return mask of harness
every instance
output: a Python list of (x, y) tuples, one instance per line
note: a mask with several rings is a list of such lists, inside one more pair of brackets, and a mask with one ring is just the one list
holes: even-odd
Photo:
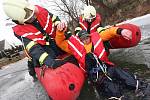
[(107, 66), (102, 62), (100, 62), (96, 55), (93, 53), (92, 53), (94, 57), (94, 60), (95, 58), (97, 65), (96, 63), (96, 67), (92, 68), (89, 72), (90, 75), (96, 74), (96, 78), (95, 78), (91, 81), (96, 82), (97, 82), (99, 77), (99, 73), (102, 72), (108, 79), (112, 81), (111, 77), (108, 76), (107, 71)]

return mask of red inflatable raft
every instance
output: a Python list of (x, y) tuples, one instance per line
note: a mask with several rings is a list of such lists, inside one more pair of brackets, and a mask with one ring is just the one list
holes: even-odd
[[(83, 72), (80, 68), (75, 65), (71, 63), (67, 63), (63, 65), (62, 66), (55, 69), (45, 68), (47, 69), (42, 70), (42, 68), (35, 68), (36, 74), (37, 72), (37, 76), (39, 80), (40, 81), (47, 92), (47, 93), (52, 100), (76, 100), (80, 93), (80, 91), (84, 82), (85, 77), (84, 76)], [(44, 74), (41, 74), (42, 73)]]
[(139, 27), (133, 24), (124, 24), (120, 25), (116, 25), (119, 27), (124, 29), (128, 29), (128, 30), (132, 31), (132, 39), (130, 40), (128, 40), (122, 37), (122, 36), (114, 38), (110, 40), (110, 44), (113, 49), (122, 48), (127, 48), (132, 47), (137, 45), (141, 39), (141, 32)]

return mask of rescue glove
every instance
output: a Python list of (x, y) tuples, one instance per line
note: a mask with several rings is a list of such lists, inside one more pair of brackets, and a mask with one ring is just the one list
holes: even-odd
[(67, 63), (63, 60), (59, 59), (55, 59), (51, 65), (50, 67), (55, 69), (55, 68), (59, 67), (64, 64)]
[(68, 39), (72, 36), (72, 33), (69, 31), (65, 32), (64, 34), (67, 40)]
[(45, 65), (49, 68), (54, 68), (54, 69), (61, 66), (62, 65), (66, 63), (66, 61), (59, 59), (53, 59), (50, 57), (48, 57), (44, 62)]
[(63, 22), (60, 22), (57, 26), (57, 30), (62, 31), (64, 31), (65, 28), (66, 30), (67, 24), (64, 20)]

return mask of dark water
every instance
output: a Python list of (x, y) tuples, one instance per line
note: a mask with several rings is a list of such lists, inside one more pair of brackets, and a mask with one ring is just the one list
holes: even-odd
[(89, 86), (88, 82), (86, 81), (82, 90), (81, 89), (81, 93), (78, 99), (76, 100), (98, 100), (98, 98), (96, 98), (96, 92), (95, 94), (94, 90), (92, 86)]

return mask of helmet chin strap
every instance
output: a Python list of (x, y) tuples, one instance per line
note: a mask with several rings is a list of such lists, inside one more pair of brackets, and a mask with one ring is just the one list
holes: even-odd
[(24, 19), (24, 22), (28, 21), (30, 19), (34, 16), (35, 11), (34, 9), (32, 13), (28, 18)]
[(90, 0), (88, 0), (87, 5), (88, 7), (90, 4)]

